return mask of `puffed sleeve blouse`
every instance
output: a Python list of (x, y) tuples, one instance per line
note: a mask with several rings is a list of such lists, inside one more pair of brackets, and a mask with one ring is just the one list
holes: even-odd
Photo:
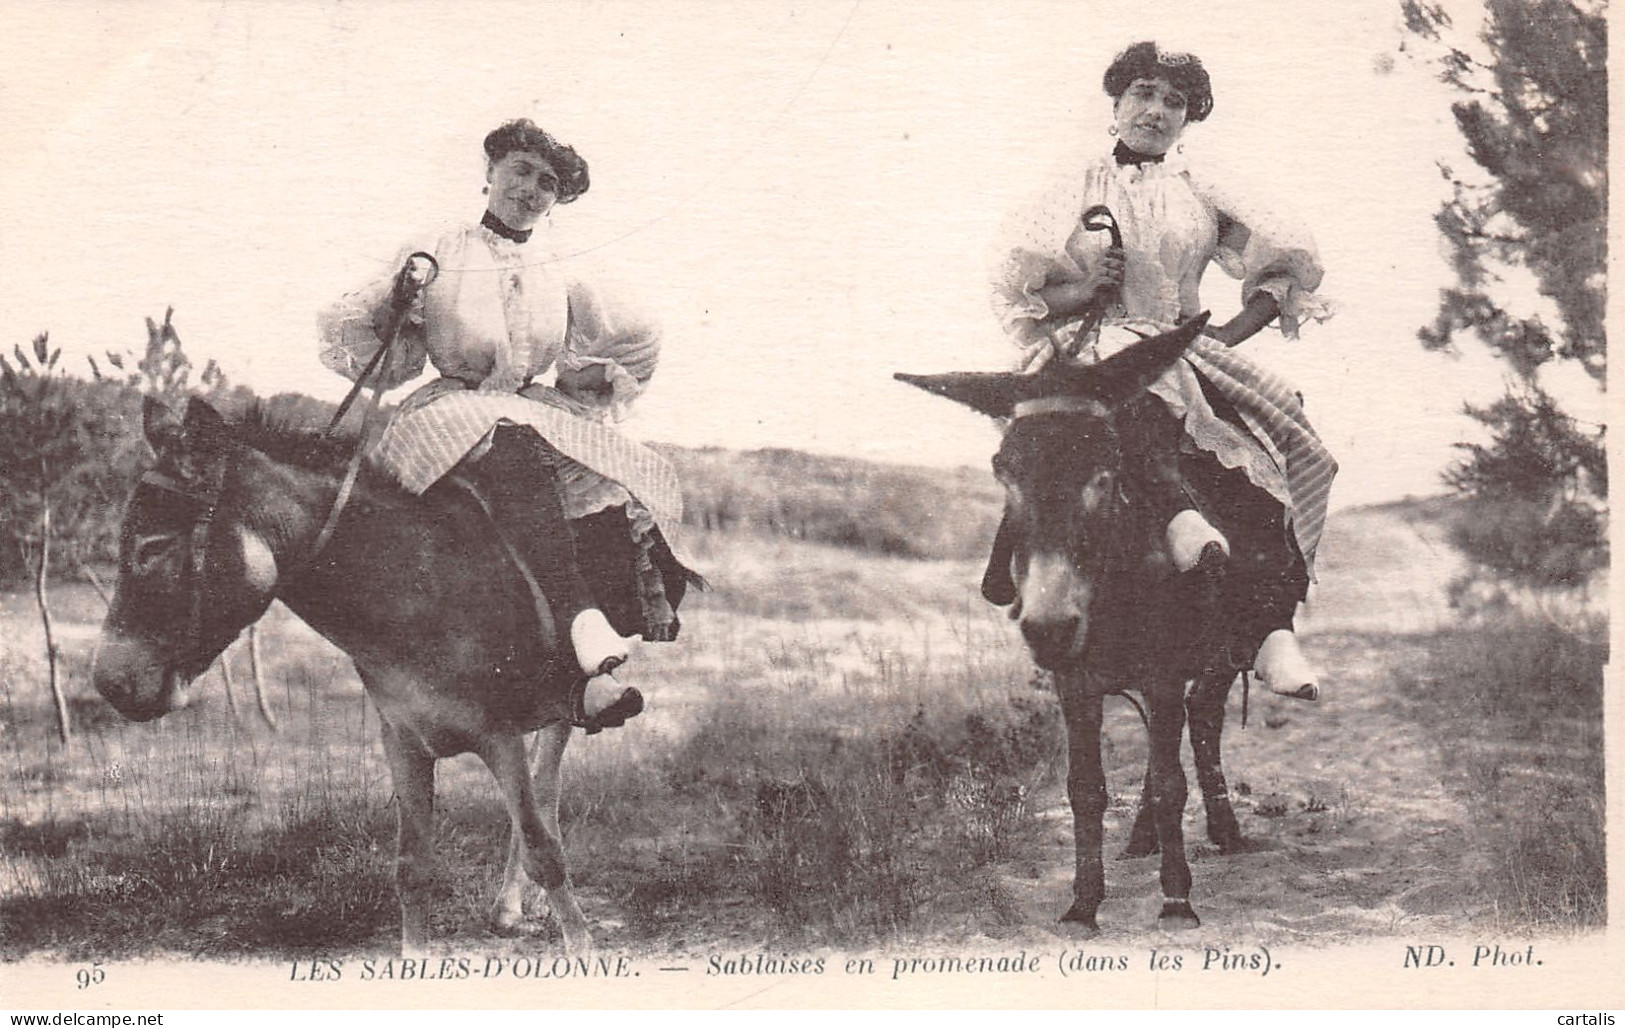
[(1332, 314), (1330, 303), (1316, 293), (1324, 273), (1314, 241), (1305, 229), (1193, 174), (1172, 156), (1161, 164), (1120, 164), (1109, 154), (1091, 162), (1013, 220), (1006, 232), (992, 286), (994, 310), (1016, 342), (1028, 349), (1047, 342), (1056, 325), (1042, 323), (1050, 311), (1038, 291), (1049, 281), (1082, 274), (1109, 244), (1109, 233), (1084, 231), (1078, 224), (1082, 211), (1095, 204), (1106, 204), (1122, 229), (1126, 254), (1123, 289), (1114, 310), (1107, 311), (1107, 322), (1147, 321), (1168, 327), (1203, 310), (1198, 288), (1211, 262), (1241, 281), (1242, 303), (1261, 291), (1275, 297), (1280, 311), (1279, 326), (1284, 335), (1295, 338), (1304, 319), (1324, 320)]
[(429, 363), (445, 378), (485, 392), (514, 392), (552, 366), (565, 345), (569, 322), (569, 285), (543, 239), (518, 243), (477, 224), (455, 228), (403, 248), (397, 259), (378, 279), (347, 295), (318, 315), (323, 365), (349, 378), (357, 378), (382, 344), (396, 273), (414, 251), (435, 257), (439, 271), (409, 314), (377, 380), (387, 390), (417, 377)]

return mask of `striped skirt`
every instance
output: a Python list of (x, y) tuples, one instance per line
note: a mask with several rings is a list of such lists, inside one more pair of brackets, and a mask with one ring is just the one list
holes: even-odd
[(502, 420), (530, 427), (571, 462), (558, 471), (565, 516), (575, 518), (633, 499), (644, 505), (669, 537), (682, 520), (682, 493), (676, 471), (660, 454), (625, 437), (606, 424), (545, 402), (553, 390), (540, 386), (528, 387), (522, 394), (472, 391), (455, 380), (441, 379), (420, 388), (401, 405), (369, 457), (374, 464), (397, 479), (408, 492), (421, 494), (470, 454), (477, 456), (489, 443), (492, 431)]
[[(1281, 503), (1287, 512), (1289, 526), (1312, 575), (1315, 554), (1325, 526), (1331, 485), (1338, 465), (1307, 420), (1300, 397), (1285, 381), (1216, 341), (1200, 336), (1183, 358), (1151, 386), (1151, 392), (1163, 399), (1183, 420), (1187, 434), (1198, 447), (1213, 454), (1225, 467), (1244, 470), (1250, 480)], [(1202, 383), (1231, 404), (1245, 426), (1246, 431), (1216, 414), (1203, 392)]]

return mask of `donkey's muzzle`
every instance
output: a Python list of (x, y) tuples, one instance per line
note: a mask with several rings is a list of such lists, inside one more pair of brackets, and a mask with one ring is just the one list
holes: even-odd
[(1029, 647), (1036, 662), (1042, 667), (1049, 670), (1056, 670), (1072, 656), (1079, 633), (1081, 619), (1077, 616), (1066, 616), (1057, 618), (1043, 619), (1023, 618), (1020, 625), (1022, 634)]
[(126, 718), (137, 722), (153, 720), (188, 704), (188, 687), (193, 675), (163, 660), (148, 642), (105, 629), (99, 641), (93, 664), (92, 681), (99, 694)]

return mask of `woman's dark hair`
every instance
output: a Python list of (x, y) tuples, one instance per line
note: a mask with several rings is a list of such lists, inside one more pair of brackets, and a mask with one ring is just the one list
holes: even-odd
[(1199, 58), (1192, 54), (1161, 51), (1152, 41), (1142, 41), (1131, 45), (1116, 57), (1106, 71), (1103, 83), (1105, 91), (1115, 102), (1137, 80), (1144, 78), (1162, 78), (1187, 97), (1186, 121), (1199, 123), (1209, 115), (1213, 107), (1211, 80)]
[(493, 164), (511, 153), (518, 152), (534, 153), (548, 162), (558, 177), (557, 203), (562, 204), (572, 202), (587, 191), (590, 185), (587, 162), (571, 147), (560, 142), (526, 117), (508, 122), (486, 135), (483, 146), (488, 161)]

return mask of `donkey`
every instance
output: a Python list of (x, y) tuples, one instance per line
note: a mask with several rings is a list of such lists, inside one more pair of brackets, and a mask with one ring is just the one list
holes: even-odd
[[(560, 763), (570, 732), (568, 690), (580, 674), (553, 624), (538, 625), (538, 607), (520, 572), (498, 547), (476, 497), (438, 486), (420, 501), (382, 480), (362, 481), (319, 554), (313, 545), (337, 495), (347, 453), (255, 414), (232, 426), (204, 401), (192, 399), (182, 419), (149, 398), (143, 426), (158, 463), (138, 480), (122, 526), (119, 579), (99, 640), (93, 676), (96, 689), (127, 718), (145, 722), (187, 705), (190, 685), (235, 637), (277, 598), (350, 656), (381, 717), (381, 735), (398, 801), (397, 883), (403, 952), (419, 952), (426, 942), (435, 761), (469, 751), (479, 756), (497, 781), (512, 827), (507, 870), (491, 915), (498, 930), (517, 929), (526, 876), (543, 886), (568, 951), (585, 953), (592, 945), (587, 922), (571, 890), (558, 825)], [(527, 766), (524, 735), (539, 729), (534, 780)], [(686, 584), (680, 572), (670, 588), (674, 608)]]
[[(1076, 868), (1072, 904), (1061, 919), (1092, 933), (1104, 894), (1103, 819), (1107, 798), (1101, 751), (1104, 695), (1134, 690), (1142, 694), (1150, 741), (1144, 791), (1125, 857), (1161, 852), (1162, 928), (1187, 928), (1200, 924), (1189, 900), (1191, 880), (1181, 822), (1188, 787), (1178, 752), (1187, 717), (1210, 838), (1224, 853), (1245, 848), (1220, 765), (1219, 747), (1228, 692), (1237, 673), (1250, 663), (1231, 656), (1258, 644), (1246, 614), (1256, 573), (1247, 557), (1264, 528), (1224, 511), (1206, 511), (1232, 542), (1233, 562), (1223, 573), (1176, 573), (1162, 550), (1162, 523), (1138, 507), (1133, 491), (1135, 450), (1120, 434), (1135, 429), (1137, 404), (1158, 403), (1145, 389), (1184, 352), (1208, 320), (1205, 313), (1162, 335), (1143, 340), (1102, 362), (1084, 367), (1056, 362), (1037, 373), (898, 374), (896, 378), (1008, 422), (992, 467), (1006, 491), (1006, 520), (1015, 540), (1011, 565), (1018, 593), (1012, 612), (1037, 664), (1053, 672), (1068, 731), (1068, 795), (1074, 818)], [(1192, 455), (1181, 455), (1181, 473), (1212, 483), (1227, 473)]]

